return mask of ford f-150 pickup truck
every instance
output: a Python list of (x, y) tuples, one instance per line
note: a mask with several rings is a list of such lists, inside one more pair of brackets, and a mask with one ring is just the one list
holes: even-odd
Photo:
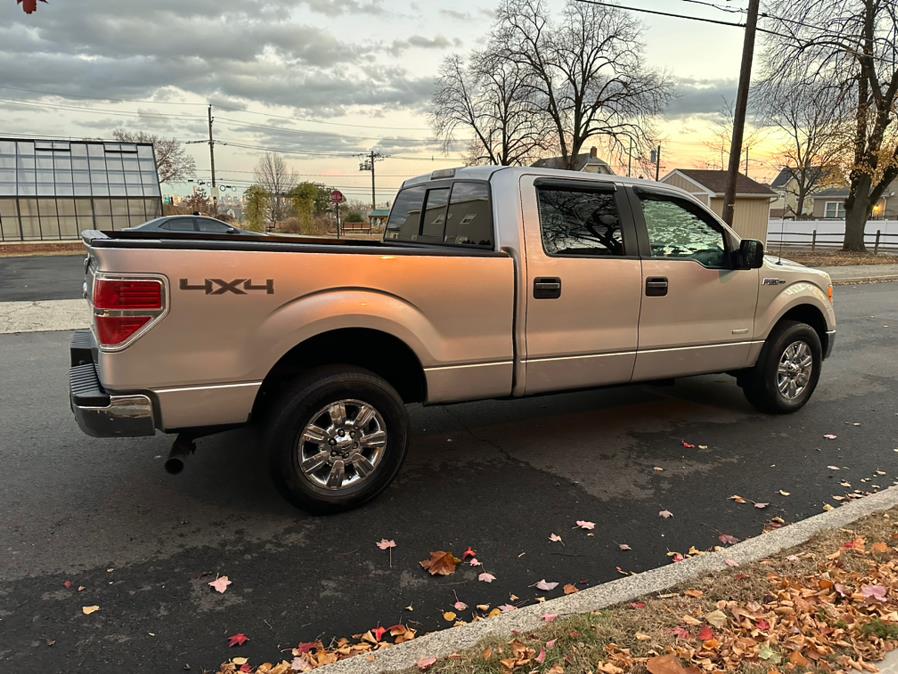
[(92, 329), (74, 334), (71, 348), (70, 401), (80, 427), (93, 436), (143, 436), (160, 432), (178, 434), (167, 465), (174, 473), (197, 437), (251, 422), (260, 427), (276, 483), (290, 501), (313, 512), (330, 512), (354, 507), (374, 497), (390, 483), (402, 464), (408, 440), (406, 403), (434, 404), (521, 396), (721, 372), (733, 374), (752, 405), (771, 413), (795, 412), (810, 399), (836, 335), (831, 280), (824, 272), (765, 257), (760, 241), (743, 240), (695, 197), (665, 184), (619, 177), (530, 168), (474, 167), (440, 171), (405, 181), (395, 200), (382, 241), (369, 241), (85, 231), (87, 253), (84, 291), (92, 313)]

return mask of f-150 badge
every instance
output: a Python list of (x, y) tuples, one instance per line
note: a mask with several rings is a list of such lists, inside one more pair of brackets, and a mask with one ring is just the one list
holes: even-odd
[(188, 279), (182, 278), (179, 282), (179, 290), (191, 290), (204, 291), (206, 295), (220, 295), (228, 293), (243, 295), (253, 291), (263, 291), (267, 294), (274, 294), (274, 279), (266, 279), (263, 284), (257, 284), (251, 279), (236, 279), (232, 280), (214, 279), (206, 279), (200, 284), (191, 284)]

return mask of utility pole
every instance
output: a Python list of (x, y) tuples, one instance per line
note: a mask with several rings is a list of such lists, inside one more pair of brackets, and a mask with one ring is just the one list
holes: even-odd
[(660, 170), (662, 150), (662, 147), (659, 143), (657, 149), (652, 150), (651, 155), (651, 161), (656, 164), (655, 177), (655, 182), (659, 181), (660, 177)]
[(749, 155), (750, 147), (746, 146), (745, 151), (745, 170), (744, 172), (747, 178), (749, 175)]
[(370, 152), (359, 156), (364, 159), (360, 164), (359, 171), (370, 171), (371, 175), (372, 211), (376, 209), (375, 163), (386, 158), (385, 156), (378, 152), (371, 150)]
[(211, 196), (212, 198), (213, 216), (218, 214), (217, 201), (217, 188), (215, 168), (214, 146), (213, 129), (213, 124), (212, 105), (208, 104), (208, 128), (209, 136), (208, 141), (210, 153), (211, 176), (212, 192)]
[(742, 58), (736, 104), (724, 204), (723, 219), (727, 224), (732, 225), (734, 217), (735, 198), (737, 177), (740, 163), (749, 91), (760, 0), (749, 0), (744, 38)]

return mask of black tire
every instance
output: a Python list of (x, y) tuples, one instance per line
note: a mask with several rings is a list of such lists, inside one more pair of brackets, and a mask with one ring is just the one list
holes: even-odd
[[(778, 324), (767, 339), (755, 366), (740, 373), (738, 379), (749, 402), (758, 409), (765, 412), (777, 414), (793, 413), (802, 408), (810, 398), (818, 384), (822, 362), (822, 348), (819, 335), (812, 327), (804, 323), (786, 320)], [(788, 395), (779, 389), (779, 366), (787, 349), (797, 344), (805, 344), (811, 358), (811, 371), (806, 380), (798, 373), (786, 374), (784, 384), (788, 389), (790, 377), (795, 387), (795, 395)], [(804, 347), (799, 347), (799, 353), (803, 352)], [(804, 381), (803, 388), (797, 390)]]
[[(330, 514), (355, 508), (374, 498), (390, 484), (400, 468), (406, 455), (408, 418), (404, 403), (393, 387), (384, 379), (365, 369), (347, 365), (318, 367), (304, 374), (282, 391), (275, 401), (266, 421), (265, 433), (273, 479), (285, 498), (303, 510), (317, 514)], [(377, 448), (367, 448), (361, 440), (374, 437), (382, 425), (386, 436), (377, 462), (368, 461), (374, 467), (366, 476), (357, 468), (358, 454), (368, 451), (367, 460)], [(339, 488), (333, 488), (320, 484), (320, 480), (332, 478), (336, 460), (344, 467), (344, 479), (355, 480)], [(353, 420), (361, 415), (361, 407), (354, 402), (359, 402), (374, 409), (376, 414), (363, 430), (354, 430)], [(316, 436), (319, 430), (327, 431), (324, 441), (310, 440), (299, 443), (307, 425), (317, 421), (312, 430)], [(346, 401), (343, 418), (351, 420), (342, 425), (333, 423), (332, 404)], [(301, 468), (302, 459), (307, 458), (307, 466), (314, 465), (325, 452), (331, 452), (325, 464), (311, 474)], [(343, 446), (334, 443), (352, 442), (350, 435), (360, 442)], [(331, 422), (329, 429), (324, 429), (323, 423)], [(343, 429), (340, 438), (335, 434)]]

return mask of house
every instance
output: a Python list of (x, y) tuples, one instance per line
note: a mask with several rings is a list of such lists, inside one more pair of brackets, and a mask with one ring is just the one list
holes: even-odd
[[(597, 147), (592, 147), (589, 153), (583, 153), (574, 155), (573, 170), (599, 174), (614, 175), (613, 171), (608, 163), (597, 156)], [(532, 166), (540, 168), (561, 169), (567, 168), (563, 157), (558, 156), (536, 160)]]
[[(756, 239), (766, 242), (771, 202), (777, 195), (770, 187), (755, 181), (743, 174), (739, 173), (737, 179), (733, 227), (742, 237)], [(661, 182), (683, 189), (701, 201), (721, 217), (724, 209), (724, 198), (728, 172), (719, 170), (691, 169), (675, 169), (661, 179)]]
[[(845, 202), (848, 196), (849, 188), (846, 184), (823, 190), (813, 195), (812, 199), (813, 205), (812, 212), (814, 219), (845, 220)], [(898, 178), (885, 191), (883, 196), (872, 209), (872, 220), (898, 220)]]
[[(798, 213), (798, 194), (799, 190), (796, 169), (789, 167), (783, 167), (771, 184), (771, 188), (777, 193), (777, 198), (771, 203), (771, 218), (780, 218), (810, 217), (813, 213), (812, 193), (807, 195), (800, 213)], [(808, 178), (811, 183), (815, 185), (815, 191), (832, 182), (830, 178), (837, 174), (833, 169), (827, 169), (821, 165), (808, 168), (809, 173)]]

